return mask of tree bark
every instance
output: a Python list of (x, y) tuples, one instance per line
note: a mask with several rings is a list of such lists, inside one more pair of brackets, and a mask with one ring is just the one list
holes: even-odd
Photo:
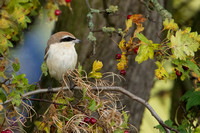
[[(92, 64), (95, 59), (101, 60), (104, 63), (103, 72), (113, 72), (119, 74), (119, 70), (117, 70), (117, 62), (115, 58), (115, 54), (120, 53), (119, 47), (110, 39), (108, 35), (101, 33), (94, 33), (97, 39), (96, 50), (96, 54), (92, 56), (92, 51), (93, 47), (87, 39), (88, 34), (89, 30), (87, 23), (87, 18), (88, 8), (84, 0), (80, 1), (72, 1), (73, 15), (67, 7), (62, 7), (62, 14), (56, 24), (54, 32), (63, 31), (68, 31), (75, 35), (78, 38), (82, 40), (82, 44), (78, 44), (76, 47), (79, 57), (79, 61), (85, 70), (88, 72), (91, 70)], [(107, 5), (118, 5), (119, 9), (118, 13), (123, 14), (122, 16), (115, 16), (107, 15), (109, 16), (104, 16), (100, 14), (94, 14), (93, 20), (95, 29), (99, 29), (104, 26), (113, 26), (120, 27), (124, 29), (127, 15), (132, 14), (142, 14), (145, 16), (150, 16), (144, 24), (145, 29), (143, 33), (147, 38), (152, 40), (158, 43), (160, 42), (157, 35), (160, 30), (161, 30), (162, 26), (161, 16), (157, 12), (153, 11), (149, 12), (144, 4), (137, 0), (125, 0), (121, 1), (111, 0), (107, 0)], [(150, 91), (154, 83), (154, 71), (155, 67), (154, 62), (149, 60), (143, 63), (139, 64), (135, 61), (135, 55), (129, 57), (128, 61), (129, 61), (128, 65), (129, 67), (126, 71), (125, 81), (120, 82), (116, 81), (116, 84), (122, 86), (136, 95), (146, 100), (150, 99), (149, 98)], [(129, 98), (121, 95), (122, 103), (126, 106), (126, 110), (130, 112), (131, 116), (129, 122), (139, 129), (144, 111), (144, 107), (140, 104), (135, 102), (130, 102)], [(103, 9), (105, 6), (105, 1), (98, 0), (90, 1), (90, 7), (97, 9)], [(121, 37), (117, 36), (112, 36), (112, 39), (119, 43)], [(160, 4), (163, 5), (163, 0), (160, 0)]]

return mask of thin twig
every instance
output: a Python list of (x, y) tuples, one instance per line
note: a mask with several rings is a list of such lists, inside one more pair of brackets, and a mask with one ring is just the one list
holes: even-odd
[[(135, 95), (123, 88), (122, 87), (114, 86), (110, 87), (110, 86), (108, 87), (92, 87), (92, 91), (93, 90), (97, 91), (95, 90), (108, 91), (115, 91), (120, 92), (124, 94), (133, 100), (134, 100), (140, 103), (146, 107), (151, 113), (152, 115), (160, 124), (166, 131), (168, 133), (170, 133), (170, 129), (172, 131), (176, 131), (174, 132), (179, 133), (179, 131), (177, 131), (177, 130), (170, 127), (166, 125), (163, 121), (155, 111), (148, 103), (148, 102), (141, 98)], [(56, 88), (52, 88), (51, 90), (47, 89), (39, 89), (34, 91), (28, 92), (21, 96), (23, 97), (21, 98), (25, 97), (38, 94), (51, 92), (52, 93), (58, 92), (60, 89), (60, 87)], [(12, 101), (12, 99), (8, 100), (3, 103), (0, 104), (3, 105), (4, 105)], [(75, 87), (74, 90), (80, 90), (80, 88), (79, 87)], [(70, 90), (66, 87), (64, 87), (63, 90)]]
[(86, 4), (89, 10), (91, 9), (90, 5), (88, 0), (86, 0)]

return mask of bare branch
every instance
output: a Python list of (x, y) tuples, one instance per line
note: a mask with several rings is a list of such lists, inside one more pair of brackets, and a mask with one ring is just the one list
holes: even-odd
[[(116, 91), (126, 95), (127, 96), (133, 100), (134, 100), (140, 103), (146, 107), (151, 113), (152, 115), (159, 123), (165, 130), (168, 133), (170, 133), (170, 129), (172, 131), (176, 131), (174, 132), (179, 133), (179, 131), (177, 131), (177, 130), (170, 127), (166, 125), (163, 121), (151, 106), (151, 105), (148, 104), (148, 102), (141, 98), (133, 94), (125, 89), (121, 87), (115, 86), (109, 86), (107, 87), (92, 87), (92, 90), (97, 91), (95, 90), (108, 91)], [(58, 92), (61, 88), (59, 87), (57, 88), (52, 88), (51, 90), (47, 89), (39, 89), (34, 91), (28, 92), (21, 96), (23, 97), (21, 98), (25, 97), (38, 94), (45, 93), (53, 93)], [(5, 101), (4, 103), (0, 103), (2, 105), (4, 105), (12, 101), (12, 99)], [(62, 89), (66, 91), (70, 89), (66, 87), (65, 87)], [(75, 87), (74, 90), (80, 90), (80, 88), (79, 87)]]
[(165, 9), (164, 8), (164, 7), (159, 4), (158, 0), (139, 0), (146, 5), (148, 8), (150, 4), (151, 5), (152, 5), (155, 10), (165, 19), (165, 18), (172, 19), (172, 14)]

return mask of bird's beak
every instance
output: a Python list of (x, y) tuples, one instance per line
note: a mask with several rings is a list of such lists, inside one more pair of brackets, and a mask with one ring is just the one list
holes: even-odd
[(80, 43), (82, 41), (78, 39), (76, 39), (72, 41), (75, 43)]

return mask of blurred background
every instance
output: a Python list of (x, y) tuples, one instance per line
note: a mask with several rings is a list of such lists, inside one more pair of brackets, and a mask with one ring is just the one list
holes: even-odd
[[(97, 39), (96, 50), (96, 54), (93, 56), (93, 46), (87, 39), (89, 32), (87, 18), (88, 8), (84, 0), (73, 0), (71, 5), (74, 12), (72, 12), (65, 6), (61, 7), (62, 14), (58, 17), (58, 21), (54, 22), (49, 20), (46, 16), (45, 10), (43, 11), (43, 15), (38, 16), (27, 31), (24, 34), (24, 39), (16, 47), (11, 50), (11, 56), (13, 57), (17, 56), (21, 64), (21, 68), (19, 73), (25, 73), (30, 83), (36, 82), (39, 80), (41, 73), (40, 67), (43, 61), (44, 53), (47, 41), (51, 34), (60, 31), (67, 31), (72, 33), (78, 38), (82, 40), (81, 44), (76, 45), (77, 52), (79, 56), (78, 60), (85, 70), (87, 71), (91, 70), (92, 63), (96, 59), (100, 60), (104, 63), (103, 72), (114, 72), (120, 74), (116, 67), (117, 63), (115, 55), (121, 51), (116, 44), (111, 39), (112, 39), (119, 43), (121, 37), (117, 36), (108, 37), (108, 35), (96, 32), (94, 35)], [(184, 92), (191, 88), (191, 79), (186, 79), (183, 83), (178, 80), (172, 81), (156, 81), (154, 75), (154, 70), (156, 67), (153, 61), (149, 60), (141, 64), (134, 62), (135, 54), (129, 58), (128, 70), (126, 70), (125, 81), (116, 81), (116, 84), (123, 87), (138, 96), (148, 101), (163, 120), (171, 119), (174, 120), (176, 111), (179, 105), (179, 98)], [(93, 8), (102, 10), (106, 9), (109, 5), (118, 5), (120, 15), (94, 15), (93, 19), (94, 29), (99, 29), (104, 26), (114, 26), (124, 28), (127, 15), (132, 14), (143, 14), (147, 19), (144, 24), (145, 29), (143, 33), (146, 37), (154, 42), (160, 43), (158, 35), (162, 28), (162, 17), (157, 12), (146, 7), (142, 0), (90, 0), (90, 6)], [(192, 31), (196, 31), (200, 32), (200, 0), (159, 0), (158, 2), (170, 12), (171, 12), (176, 23), (178, 23), (180, 27), (185, 27), (187, 26), (192, 27)], [(148, 111), (143, 108), (145, 107), (136, 102), (130, 102), (129, 98), (125, 96), (121, 96), (122, 102), (131, 115), (130, 122), (132, 124), (138, 129), (140, 133), (155, 133), (159, 130), (152, 128), (158, 124)], [(168, 67), (168, 71), (171, 71), (169, 63)], [(176, 119), (179, 119), (180, 112)]]

